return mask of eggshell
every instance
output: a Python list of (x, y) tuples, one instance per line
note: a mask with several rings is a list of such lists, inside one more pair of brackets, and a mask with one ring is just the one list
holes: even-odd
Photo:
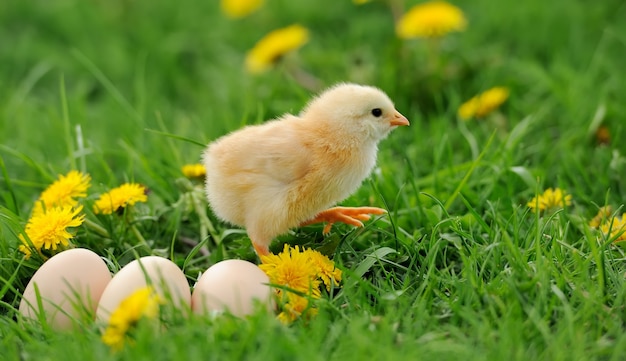
[(104, 289), (111, 280), (111, 275), (104, 261), (95, 253), (89, 250), (77, 248), (63, 251), (50, 258), (37, 270), (24, 290), (22, 299), (19, 306), (20, 313), (30, 319), (38, 319), (39, 310), (38, 292), (46, 321), (53, 329), (60, 330), (71, 329), (75, 323), (86, 315), (93, 316)]
[(268, 276), (255, 264), (241, 260), (225, 260), (214, 265), (204, 272), (198, 280), (193, 291), (191, 307), (194, 314), (202, 314), (227, 311), (240, 317), (253, 313), (256, 303), (264, 303), (268, 310), (273, 309), (272, 294)]
[(189, 309), (191, 298), (190, 288), (185, 276), (175, 263), (165, 258), (156, 256), (146, 256), (128, 263), (115, 275), (102, 294), (97, 310), (97, 321), (106, 324), (112, 312), (116, 310), (120, 303), (138, 289), (151, 285), (163, 301), (185, 311)]

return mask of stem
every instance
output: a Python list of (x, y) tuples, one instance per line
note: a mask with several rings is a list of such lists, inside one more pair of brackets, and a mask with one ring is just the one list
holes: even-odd
[(198, 192), (193, 192), (193, 191), (189, 193), (190, 195), (195, 212), (198, 214), (200, 221), (201, 228), (200, 226), (201, 239), (205, 239), (209, 233), (217, 246), (220, 244), (221, 240), (216, 230), (212, 224), (206, 213), (206, 207), (204, 207), (200, 199), (199, 200)]
[(94, 222), (86, 218), (85, 218), (83, 222), (87, 227), (88, 228), (96, 233), (101, 236), (106, 238), (110, 238), (110, 236), (107, 230), (101, 226)]
[(139, 231), (134, 224), (130, 224), (131, 231), (132, 231), (139, 241), (139, 243), (145, 247), (146, 247), (147, 250), (151, 252), (152, 250), (143, 236)]

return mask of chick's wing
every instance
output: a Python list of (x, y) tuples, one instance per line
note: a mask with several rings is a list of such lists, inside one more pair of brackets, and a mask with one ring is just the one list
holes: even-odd
[(234, 133), (227, 143), (234, 143), (222, 146), (220, 158), (241, 176), (251, 177), (258, 186), (264, 184), (280, 186), (290, 184), (305, 176), (311, 163), (311, 156), (303, 141), (298, 125), (299, 120), (293, 117), (270, 122), (257, 126), (248, 127), (238, 134)]

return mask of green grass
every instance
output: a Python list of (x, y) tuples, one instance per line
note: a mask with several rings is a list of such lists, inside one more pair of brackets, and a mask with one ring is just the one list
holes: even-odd
[[(623, 250), (586, 225), (602, 205), (609, 204), (621, 215), (625, 197), (626, 155), (621, 141), (626, 135), (626, 81), (623, 75), (623, 55), (626, 50), (626, 2), (609, 0), (595, 4), (571, 0), (507, 2), (483, 0), (457, 2), (470, 21), (465, 32), (449, 35), (440, 43), (437, 68), (430, 66), (424, 41), (401, 41), (394, 36), (392, 15), (383, 1), (357, 6), (348, 1), (302, 2), (271, 0), (257, 13), (239, 21), (223, 18), (215, 1), (59, 1), (10, 1), (0, 4), (0, 214), (0, 353), (3, 359), (85, 360), (130, 359), (312, 359), (571, 360), (620, 360), (626, 358), (625, 266)], [(135, 345), (113, 355), (101, 341), (98, 327), (86, 322), (81, 332), (55, 332), (37, 325), (22, 325), (17, 310), (23, 289), (41, 261), (22, 261), (18, 237), (40, 192), (58, 176), (76, 168), (92, 175), (92, 186), (85, 204), (91, 205), (100, 193), (129, 180), (150, 187), (149, 202), (138, 207), (134, 223), (152, 248), (142, 248), (128, 225), (113, 217), (87, 215), (108, 232), (107, 238), (87, 227), (79, 228), (75, 243), (110, 259), (112, 272), (138, 255), (159, 254), (175, 260), (193, 285), (198, 273), (217, 261), (236, 257), (257, 262), (245, 233), (217, 221), (203, 204), (199, 213), (190, 203), (180, 166), (198, 161), (203, 145), (227, 132), (289, 112), (298, 112), (314, 92), (302, 86), (287, 69), (294, 65), (315, 76), (323, 87), (345, 80), (375, 85), (385, 90), (411, 122), (410, 128), (397, 129), (380, 146), (378, 169), (345, 204), (385, 206), (390, 215), (368, 222), (363, 230), (339, 225), (325, 240), (318, 225), (296, 230), (273, 243), (277, 252), (283, 242), (325, 249), (344, 271), (343, 288), (319, 301), (319, 315), (310, 321), (285, 326), (263, 311), (244, 320), (228, 317), (175, 320), (160, 332), (138, 327)], [(244, 55), (265, 32), (297, 22), (311, 29), (311, 41), (275, 70), (253, 77), (243, 70)], [(497, 85), (509, 86), (512, 95), (496, 115), (464, 123), (455, 116), (459, 105), (477, 93)], [(548, 187), (560, 187), (572, 195), (573, 205), (553, 214), (533, 214), (525, 203)], [(205, 208), (220, 244), (202, 236), (202, 218)], [(598, 145), (594, 132), (600, 123), (609, 129), (611, 143)], [(212, 252), (207, 257), (188, 244), (198, 243)]]

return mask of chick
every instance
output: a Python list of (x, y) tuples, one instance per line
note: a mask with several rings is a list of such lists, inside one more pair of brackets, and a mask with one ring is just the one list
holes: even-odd
[(299, 116), (288, 114), (260, 125), (248, 126), (220, 138), (208, 145), (202, 156), (206, 171), (206, 191), (210, 206), (216, 215), (223, 220), (245, 228), (258, 255), (269, 255), (269, 246), (273, 239), (293, 228), (318, 222), (328, 222), (323, 233), (328, 233), (333, 223), (340, 222), (356, 226), (363, 226), (362, 220), (370, 219), (370, 214), (384, 214), (384, 209), (372, 207), (330, 207), (351, 195), (371, 172), (376, 162), (378, 143), (398, 126), (409, 126), (409, 121), (397, 111), (388, 96), (377, 88), (347, 83), (341, 83), (323, 92), (309, 103)]

